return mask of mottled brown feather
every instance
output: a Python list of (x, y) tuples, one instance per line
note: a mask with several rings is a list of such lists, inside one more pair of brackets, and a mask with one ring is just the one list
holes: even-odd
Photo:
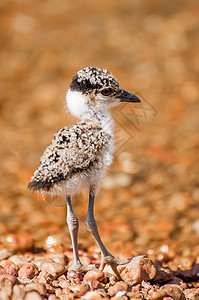
[(28, 186), (28, 188), (34, 191), (48, 192), (61, 182), (66, 181), (79, 173), (79, 174), (92, 171), (100, 166), (99, 162), (106, 147), (110, 139), (110, 135), (104, 132), (99, 124), (88, 121), (89, 122), (81, 122), (73, 126), (63, 128), (55, 134), (51, 144), (46, 149), (40, 160), (40, 166), (34, 173)]

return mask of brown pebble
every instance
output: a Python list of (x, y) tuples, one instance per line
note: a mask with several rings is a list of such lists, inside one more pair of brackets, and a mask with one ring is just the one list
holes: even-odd
[(155, 277), (157, 272), (153, 262), (149, 259), (142, 256), (138, 256), (138, 257), (133, 258), (126, 266), (124, 270), (121, 273), (121, 278), (126, 282), (131, 285), (134, 285), (139, 283), (143, 280), (153, 280)]
[(73, 286), (70, 286), (70, 288), (76, 297), (80, 297), (86, 294), (90, 289), (88, 284), (84, 283), (79, 283), (81, 284), (77, 284)]
[(24, 287), (23, 285), (14, 285), (13, 288), (12, 300), (19, 300), (24, 299), (25, 296)]
[(17, 266), (21, 267), (25, 264), (30, 262), (33, 261), (34, 257), (31, 255), (26, 254), (24, 255), (14, 255), (9, 258), (9, 261), (11, 261)]
[(8, 280), (9, 281), (12, 283), (13, 286), (16, 282), (17, 284), (17, 277), (12, 275), (6, 274), (7, 273), (0, 275), (0, 288), (3, 284), (4, 286)]
[[(55, 278), (53, 275), (45, 271), (41, 271), (37, 277), (36, 280), (37, 282), (47, 284), (51, 284), (52, 282)], [(35, 280), (34, 278), (33, 280)]]
[(118, 282), (112, 286), (108, 289), (108, 293), (111, 297), (116, 295), (118, 291), (124, 291), (126, 292), (128, 288), (128, 285), (124, 282), (120, 281)]
[(180, 288), (183, 282), (182, 279), (179, 278), (175, 276), (173, 276), (172, 280), (169, 281), (168, 284), (175, 284), (180, 285)]
[(103, 272), (99, 270), (91, 270), (89, 271), (85, 274), (84, 279), (85, 280), (91, 279), (94, 280), (94, 279), (100, 281), (100, 282), (104, 280), (105, 276)]
[(188, 289), (184, 290), (184, 293), (187, 300), (198, 300), (199, 298), (199, 288), (196, 289), (194, 288), (190, 289)]
[(12, 266), (12, 262), (8, 262), (4, 267), (3, 269), (5, 272), (5, 273), (10, 275), (17, 276), (17, 270)]
[(163, 282), (170, 281), (173, 277), (173, 273), (170, 268), (166, 267), (164, 268), (160, 266), (157, 266), (156, 269), (157, 271), (155, 277), (153, 279), (154, 282), (162, 283)]
[(125, 295), (123, 295), (123, 292), (119, 291), (116, 296), (115, 296), (110, 299), (115, 300), (119, 300), (117, 299), (122, 300), (128, 300), (128, 297)]
[(176, 300), (186, 300), (184, 293), (182, 291), (178, 285), (172, 284), (165, 284), (165, 285), (161, 287), (158, 291), (155, 291), (155, 292), (151, 294), (151, 300), (157, 300), (162, 299), (162, 298), (167, 296), (171, 297)]
[(103, 299), (103, 298), (99, 292), (97, 291), (89, 291), (91, 292), (87, 292), (83, 297), (82, 295), (82, 299), (89, 300), (98, 300)]
[(45, 285), (48, 295), (50, 293), (54, 293), (56, 289), (49, 284), (47, 283), (45, 283)]
[[(0, 299), (6, 299), (6, 300), (11, 298), (13, 287), (13, 282), (7, 278), (1, 278), (0, 282), (0, 286), (1, 292), (2, 293)], [(12, 275), (7, 275), (10, 276)]]
[(43, 257), (45, 258), (41, 257), (43, 258), (37, 258), (34, 260), (34, 264), (38, 267), (39, 270), (41, 270), (41, 267), (43, 263), (53, 263), (54, 262), (52, 258), (48, 257)]
[(56, 288), (59, 287), (59, 280), (53, 280), (52, 282), (52, 286)]
[(60, 275), (58, 280), (61, 282), (62, 281), (66, 281), (67, 280), (66, 275), (67, 274), (62, 274), (61, 277)]
[(25, 297), (24, 300), (42, 300), (42, 298), (37, 291), (30, 291), (32, 292), (28, 292)]
[(59, 300), (61, 299), (56, 296), (57, 295), (52, 294), (48, 296), (48, 300)]
[(37, 275), (38, 274), (38, 270), (36, 266), (32, 263), (28, 263), (26, 264), (22, 267), (19, 269), (18, 274), (18, 275), (20, 279), (24, 279), (28, 278), (31, 279)]
[(91, 261), (92, 262), (90, 258), (86, 256), (82, 256), (81, 259), (81, 261), (84, 266), (88, 266), (91, 265)]
[(41, 269), (43, 271), (45, 271), (51, 274), (56, 278), (65, 273), (66, 273), (66, 267), (59, 263), (53, 262), (44, 262), (43, 264), (42, 262)]
[(64, 288), (68, 288), (70, 284), (69, 283), (67, 280), (64, 280), (59, 282), (59, 287)]
[(90, 288), (91, 292), (92, 291), (96, 289), (102, 289), (103, 287), (103, 286), (98, 280), (94, 279), (87, 279), (83, 281), (88, 284)]
[(77, 273), (76, 271), (70, 270), (67, 272), (67, 280), (68, 278), (71, 282), (75, 283), (79, 283), (83, 278), (83, 277), (82, 273)]
[(150, 299), (153, 300), (161, 300), (162, 299), (167, 295), (165, 290), (159, 290), (155, 291), (151, 293), (150, 294)]
[(138, 291), (134, 292), (136, 291), (132, 292), (134, 291), (130, 292), (128, 292), (127, 295), (130, 299), (140, 299), (138, 300), (144, 299), (144, 295)]
[(141, 285), (145, 290), (146, 291), (148, 292), (150, 290), (154, 290), (152, 285), (148, 282), (147, 281), (143, 281), (142, 280)]
[(54, 261), (54, 262), (62, 264), (64, 266), (66, 266), (68, 264), (69, 260), (67, 256), (62, 253), (53, 253), (51, 254), (50, 254), (46, 257), (48, 257)]
[(182, 271), (184, 270), (179, 270), (175, 272), (175, 276), (182, 278), (185, 281), (198, 281), (199, 279), (199, 264), (194, 265), (191, 269), (186, 270)]
[(38, 291), (39, 294), (43, 296), (45, 296), (47, 291), (45, 284), (39, 283), (30, 283), (26, 285), (24, 289), (25, 292), (29, 292), (34, 290)]

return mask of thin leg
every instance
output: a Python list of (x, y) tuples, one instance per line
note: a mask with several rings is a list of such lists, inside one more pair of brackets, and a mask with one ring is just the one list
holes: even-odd
[(69, 196), (66, 197), (67, 203), (67, 222), (71, 238), (72, 245), (74, 256), (73, 264), (72, 265), (70, 269), (80, 272), (86, 271), (91, 269), (91, 266), (90, 268), (82, 265), (78, 253), (78, 244), (77, 240), (78, 236), (78, 232), (79, 224), (78, 219), (75, 215), (72, 208), (71, 197)]
[(66, 197), (67, 203), (67, 222), (71, 238), (72, 246), (74, 255), (74, 259), (72, 268), (76, 268), (74, 269), (81, 267), (82, 264), (81, 264), (78, 253), (78, 245), (77, 241), (79, 224), (78, 219), (75, 215), (72, 208), (71, 197), (69, 196)]
[[(89, 194), (89, 203), (88, 210), (85, 223), (89, 232), (91, 232), (95, 239), (101, 251), (101, 264), (100, 269), (103, 270), (106, 264), (109, 264), (114, 270), (116, 273), (116, 266), (119, 265), (128, 263), (131, 259), (121, 260), (116, 259), (106, 248), (103, 243), (100, 237), (97, 226), (94, 216), (94, 203), (95, 195), (93, 190), (91, 187)], [(117, 274), (116, 274), (117, 276), (119, 275)]]

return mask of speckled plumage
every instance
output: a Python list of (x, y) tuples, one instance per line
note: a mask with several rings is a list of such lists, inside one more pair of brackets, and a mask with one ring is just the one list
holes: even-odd
[(100, 89), (108, 87), (112, 87), (114, 91), (115, 95), (116, 93), (120, 94), (122, 91), (117, 81), (111, 73), (110, 73), (106, 70), (98, 68), (87, 67), (82, 70), (78, 71), (76, 75), (74, 76), (70, 85), (70, 89), (73, 91), (80, 91), (85, 94), (88, 94), (92, 92), (97, 93), (101, 90)]
[(121, 89), (116, 79), (106, 70), (98, 68), (87, 67), (76, 74), (73, 78), (66, 96), (66, 101), (68, 109), (73, 115), (79, 118), (82, 122), (70, 127), (65, 127), (55, 134), (51, 144), (47, 147), (40, 161), (40, 166), (35, 172), (28, 187), (34, 191), (50, 194), (53, 196), (62, 195), (66, 195), (67, 215), (67, 221), (72, 243), (74, 258), (72, 269), (80, 272), (90, 269), (83, 266), (78, 255), (78, 240), (77, 242), (79, 224), (72, 207), (71, 195), (78, 193), (84, 188), (87, 187), (89, 191), (89, 204), (85, 223), (89, 232), (91, 232), (100, 248), (102, 257), (100, 269), (103, 270), (106, 264), (111, 265), (113, 270), (117, 270), (116, 265), (127, 263), (130, 259), (124, 260), (119, 260), (112, 256), (103, 244), (98, 231), (94, 216), (94, 201), (96, 193), (99, 189), (107, 168), (112, 163), (113, 149), (113, 120), (107, 109), (116, 105), (124, 101), (131, 102), (141, 102), (136, 96)]
[(102, 161), (103, 153), (110, 139), (110, 135), (104, 132), (103, 131), (99, 124), (88, 121), (89, 122), (82, 122), (70, 127), (65, 127), (55, 134), (51, 144), (46, 149), (40, 161), (40, 166), (35, 172), (28, 187), (34, 191), (36, 191), (53, 194), (58, 194), (56, 187), (60, 186), (63, 182), (76, 177), (77, 175), (80, 176), (88, 177), (91, 172), (95, 169), (95, 171), (101, 167), (103, 163)]

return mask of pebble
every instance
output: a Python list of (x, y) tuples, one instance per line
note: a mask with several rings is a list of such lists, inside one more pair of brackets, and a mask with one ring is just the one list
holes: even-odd
[(20, 279), (24, 279), (28, 278), (31, 279), (37, 275), (38, 275), (38, 270), (36, 265), (32, 263), (28, 263), (26, 264), (22, 267), (19, 269), (18, 274), (18, 275)]
[(123, 291), (126, 292), (128, 288), (128, 285), (124, 282), (120, 281), (118, 282), (112, 286), (108, 289), (108, 293), (111, 297), (116, 295), (119, 291)]
[(84, 280), (89, 280), (87, 279), (95, 280), (93, 279), (100, 281), (100, 282), (104, 280), (105, 276), (103, 272), (99, 270), (91, 270), (87, 272), (84, 277)]
[(48, 300), (59, 300), (61, 299), (56, 296), (57, 295), (52, 294), (48, 296)]
[(64, 265), (62, 266), (66, 266), (68, 264), (69, 260), (67, 256), (62, 253), (52, 253), (54, 254), (50, 254), (46, 257), (48, 257), (54, 261), (54, 262)]
[(52, 286), (56, 288), (59, 287), (59, 280), (57, 279), (52, 281)]
[(197, 264), (195, 265), (191, 268), (187, 270), (179, 270), (175, 272), (175, 276), (179, 277), (186, 281), (198, 281), (199, 279), (199, 264)]
[[(13, 287), (13, 283), (10, 279), (9, 281), (9, 278), (3, 277), (5, 278), (1, 278), (0, 283), (1, 292), (1, 296), (0, 299), (10, 299), (12, 294)], [(7, 296), (7, 298), (2, 298), (6, 296)]]
[(45, 271), (41, 271), (37, 277), (36, 280), (37, 282), (47, 284), (51, 284), (52, 282), (55, 278), (53, 275)]
[(34, 291), (32, 290), (38, 291), (39, 294), (43, 296), (45, 296), (47, 292), (47, 290), (45, 284), (39, 283), (30, 283), (26, 285), (24, 289), (25, 293), (26, 292)]
[(42, 300), (42, 298), (37, 291), (30, 291), (32, 292), (28, 292), (25, 297), (24, 300)]
[(134, 287), (133, 286), (131, 291), (127, 293), (127, 296), (131, 299), (144, 299), (143, 293), (142, 295), (140, 292), (139, 285), (138, 285)]
[(50, 294), (55, 292), (55, 290), (50, 284), (46, 283), (45, 285), (47, 290), (47, 293)]
[(0, 263), (0, 267), (4, 268), (6, 265), (10, 265), (16, 269), (17, 270), (20, 268), (14, 263), (10, 260), (9, 259), (7, 260), (2, 260)]
[(141, 283), (142, 280), (153, 280), (155, 277), (157, 272), (156, 268), (154, 264), (151, 260), (147, 258), (142, 256), (138, 256), (138, 257), (133, 258), (126, 266), (124, 270), (121, 273), (121, 278), (127, 283), (131, 285), (135, 285), (136, 284)]
[(56, 278), (65, 273), (66, 273), (67, 270), (66, 267), (59, 263), (53, 262), (44, 262), (43, 264), (42, 262), (41, 269), (43, 271), (45, 271), (51, 274)]
[(17, 284), (17, 277), (15, 276), (4, 273), (5, 274), (0, 274), (0, 286), (4, 285), (5, 282), (10, 281), (12, 284), (13, 286), (16, 282)]
[(182, 279), (179, 278), (175, 276), (173, 276), (173, 278), (168, 282), (166, 283), (171, 284), (176, 284), (180, 286), (182, 288), (183, 285), (187, 286), (185, 285), (187, 284), (183, 283)]
[(64, 281), (59, 281), (59, 285), (58, 286), (62, 288), (69, 288), (70, 285), (68, 281), (66, 280), (62, 280)]
[(41, 270), (41, 267), (43, 263), (53, 263), (54, 262), (52, 258), (46, 257), (44, 258), (38, 258), (34, 259), (34, 264), (39, 268), (37, 269)]
[(70, 290), (72, 290), (72, 291), (77, 298), (82, 296), (86, 294), (90, 289), (89, 285), (85, 283), (79, 283), (81, 284), (77, 284), (73, 286), (70, 286)]
[(82, 299), (89, 300), (98, 300), (103, 299), (103, 298), (99, 292), (97, 291), (89, 291), (91, 292), (87, 292), (83, 297), (82, 295)]
[(83, 278), (83, 277), (82, 273), (77, 273), (77, 272), (73, 270), (69, 270), (67, 273), (67, 278), (70, 282), (75, 283), (79, 283)]
[(120, 293), (118, 297), (117, 295), (111, 298), (113, 300), (119, 300), (117, 299), (124, 300), (128, 300), (128, 297), (125, 295), (121, 295), (120, 297)]
[(27, 254), (23, 255), (14, 255), (9, 258), (9, 260), (13, 262), (16, 265), (20, 267), (21, 267), (25, 264), (30, 262), (33, 261), (34, 258), (33, 255), (30, 255)]
[(153, 279), (154, 282), (160, 282), (158, 283), (166, 282), (172, 280), (173, 276), (173, 273), (170, 268), (166, 267), (164, 268), (160, 266), (157, 266), (156, 268), (157, 272), (154, 278)]
[(195, 289), (188, 289), (184, 290), (184, 293), (187, 300), (198, 300), (199, 298), (199, 288)]
[(15, 254), (15, 250), (11, 249), (1, 249), (0, 252), (0, 260), (2, 260), (6, 259)]
[(18, 272), (17, 272), (15, 264), (11, 263), (13, 262), (8, 261), (7, 262), (4, 267), (3, 270), (5, 273), (10, 275), (17, 276)]
[(172, 284), (167, 284), (163, 286), (158, 290), (154, 292), (150, 295), (150, 299), (153, 300), (158, 300), (163, 298), (167, 296), (168, 296), (176, 300), (186, 300), (185, 296), (181, 289), (180, 289), (178, 285)]
[(90, 257), (86, 256), (82, 256), (81, 258), (81, 262), (84, 266), (88, 266), (91, 265), (92, 261)]
[(25, 296), (24, 287), (23, 285), (14, 285), (13, 289), (12, 300), (20, 300), (24, 299)]
[(98, 289), (102, 289), (103, 287), (103, 286), (98, 280), (94, 279), (87, 279), (83, 281), (88, 284), (90, 288), (91, 291)]

